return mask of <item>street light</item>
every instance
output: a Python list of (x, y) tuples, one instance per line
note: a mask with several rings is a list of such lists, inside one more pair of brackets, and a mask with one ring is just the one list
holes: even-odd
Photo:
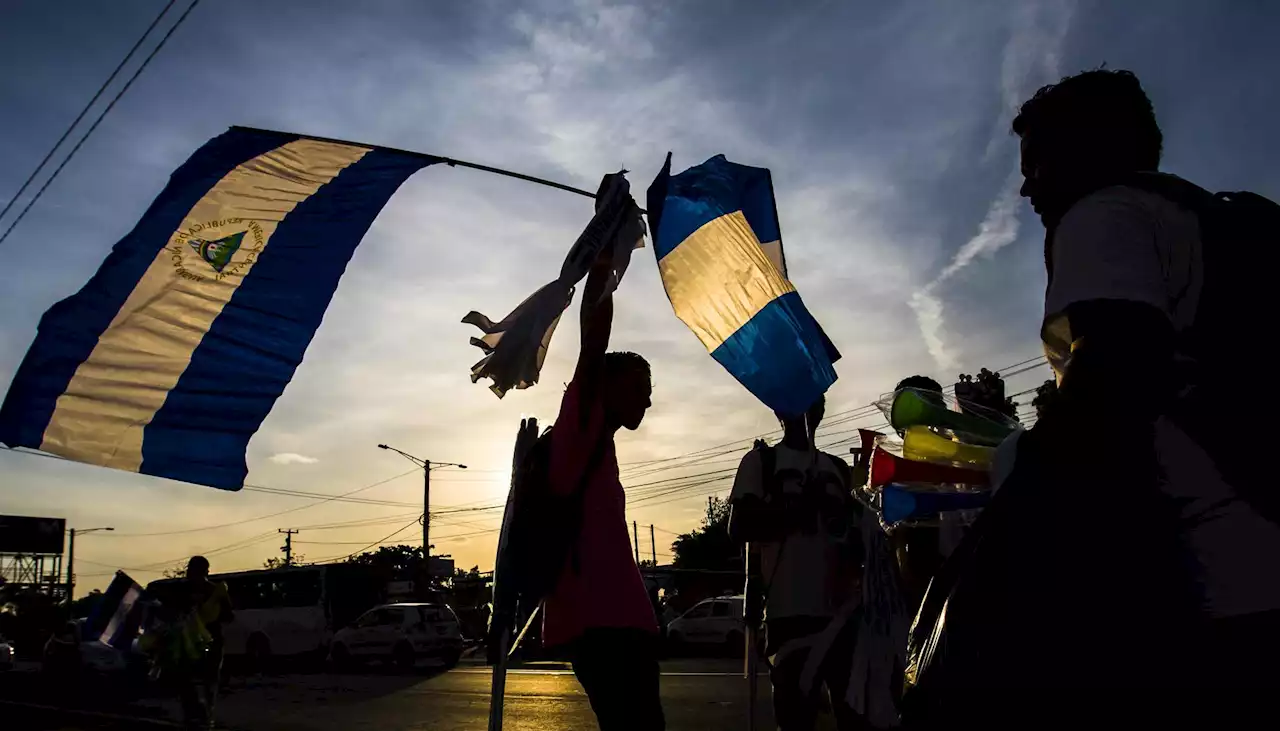
[(100, 531), (114, 531), (114, 527), (100, 527), (96, 528), (78, 530), (73, 528), (69, 530), (69, 541), (67, 567), (67, 601), (69, 605), (72, 602), (74, 597), (74, 560), (75, 540), (77, 533), (84, 534)]
[(467, 465), (458, 463), (436, 462), (420, 458), (385, 444), (377, 444), (378, 448), (394, 452), (409, 460), (423, 469), (424, 479), (424, 492), (422, 524), (422, 536), (423, 554), (427, 561), (428, 571), (430, 566), (429, 556), (432, 546), (429, 541), (429, 526), (430, 514), (429, 510), (430, 480), (430, 472), (434, 469), (445, 467), (456, 467), (460, 469), (467, 469)]

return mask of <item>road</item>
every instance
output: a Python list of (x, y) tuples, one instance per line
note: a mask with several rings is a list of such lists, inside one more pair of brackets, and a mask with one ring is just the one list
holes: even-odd
[[(484, 666), (466, 663), (446, 673), (424, 670), (409, 675), (375, 670), (357, 674), (298, 674), (233, 678), (218, 706), (219, 724), (232, 731), (375, 731), (482, 731), (487, 728), (491, 671)], [(661, 689), (669, 730), (747, 729), (746, 680), (740, 675), (740, 664), (731, 660), (687, 659), (664, 661)], [(0, 676), (0, 719), (22, 719), (25, 723), (9, 727), (45, 731), (86, 729), (171, 728), (178, 719), (176, 703), (166, 698), (145, 698), (113, 705), (77, 703), (29, 688), (23, 691), (18, 678)], [(504, 729), (514, 731), (561, 729), (568, 731), (593, 731), (597, 728), (588, 702), (567, 666), (543, 662), (509, 672)], [(757, 714), (760, 729), (773, 728), (766, 677), (760, 677)], [(51, 708), (78, 705), (74, 713)], [(827, 715), (819, 728), (832, 728)]]

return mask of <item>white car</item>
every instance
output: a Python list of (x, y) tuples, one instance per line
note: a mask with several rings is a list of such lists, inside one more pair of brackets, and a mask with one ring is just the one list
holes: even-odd
[(457, 617), (449, 606), (442, 604), (420, 603), (395, 603), (376, 607), (364, 613), (351, 625), (338, 631), (334, 636), (330, 649), (330, 659), (336, 666), (348, 665), (355, 661), (375, 659), (391, 662), (403, 668), (413, 667), (421, 657), (440, 659), (447, 668), (456, 665), (462, 650), (463, 639)]
[(724, 596), (704, 600), (696, 604), (668, 625), (667, 638), (673, 645), (727, 648), (731, 650), (743, 647), (745, 626), (743, 620), (744, 596)]

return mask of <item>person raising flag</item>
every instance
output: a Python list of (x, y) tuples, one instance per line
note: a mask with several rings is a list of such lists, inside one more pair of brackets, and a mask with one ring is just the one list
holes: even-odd
[(565, 496), (579, 490), (580, 521), (570, 555), (545, 603), (543, 645), (563, 648), (596, 716), (601, 731), (661, 731), (666, 727), (660, 699), (657, 653), (658, 623), (633, 554), (625, 517), (625, 497), (620, 479), (614, 439), (619, 428), (637, 429), (651, 403), (651, 368), (643, 356), (630, 352), (608, 352), (613, 313), (612, 291), (608, 286), (613, 269), (612, 252), (606, 247), (589, 271), (581, 306), (581, 349), (574, 375), (564, 394), (558, 417), (551, 432), (549, 478), (552, 491)]

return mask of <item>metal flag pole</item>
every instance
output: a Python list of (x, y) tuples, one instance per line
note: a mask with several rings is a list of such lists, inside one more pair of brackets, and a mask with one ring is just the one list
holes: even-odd
[(401, 154), (426, 158), (453, 167), (463, 167), (513, 178), (546, 186), (594, 199), (596, 194), (582, 189), (529, 175), (477, 163), (459, 160), (447, 157), (379, 145), (374, 145), (346, 140), (309, 135), (304, 135), (260, 128), (236, 125), (232, 128), (317, 141), (382, 149)]
[[(493, 666), (491, 682), (488, 731), (502, 731), (507, 667), (512, 649), (520, 642), (515, 633), (520, 601), (517, 584), (510, 575), (514, 569), (514, 552), (523, 546), (512, 546), (512, 525), (521, 484), (522, 467), (539, 436), (538, 423), (534, 418), (522, 419), (514, 447), (512, 475), (507, 501), (504, 510), (495, 560), (492, 589), (492, 607), (487, 637), (487, 659)], [(534, 619), (530, 618), (525, 626), (529, 627)]]
[(759, 641), (758, 631), (763, 618), (763, 606), (765, 598), (762, 594), (761, 578), (759, 574), (759, 557), (753, 545), (749, 543), (743, 547), (744, 571), (746, 578), (746, 584), (744, 588), (744, 620), (746, 624), (744, 655), (744, 674), (747, 681), (747, 723), (748, 731), (757, 731), (756, 705), (758, 701)]

